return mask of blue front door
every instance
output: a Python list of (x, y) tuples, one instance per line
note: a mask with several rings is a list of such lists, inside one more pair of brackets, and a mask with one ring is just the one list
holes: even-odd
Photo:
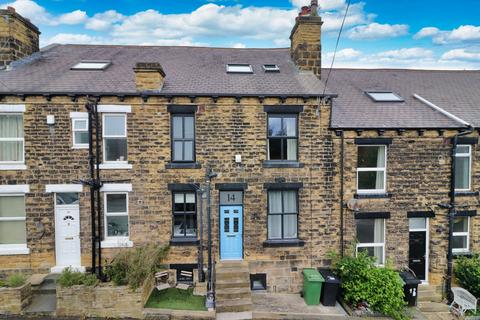
[(243, 210), (242, 206), (220, 206), (220, 255), (222, 260), (241, 260), (243, 257)]

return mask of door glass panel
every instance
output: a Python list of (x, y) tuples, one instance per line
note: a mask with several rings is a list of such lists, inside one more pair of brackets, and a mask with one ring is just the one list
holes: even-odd
[(56, 196), (56, 204), (59, 205), (68, 205), (79, 204), (79, 194), (77, 193), (57, 193)]
[(409, 221), (409, 225), (410, 229), (425, 229), (426, 227), (426, 218), (410, 218)]
[(224, 232), (228, 233), (229, 231), (230, 233), (230, 229), (229, 218), (225, 218), (224, 221)]
[(243, 192), (241, 191), (221, 191), (220, 194), (220, 205), (231, 205), (242, 204), (243, 202)]
[(234, 233), (238, 233), (239, 231), (239, 218), (235, 217), (233, 221), (234, 223), (233, 227), (233, 231)]

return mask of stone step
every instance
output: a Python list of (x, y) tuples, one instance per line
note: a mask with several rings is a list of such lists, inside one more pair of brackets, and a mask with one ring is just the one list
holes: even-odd
[(217, 313), (232, 312), (243, 312), (252, 311), (253, 306), (252, 299), (250, 298), (244, 298), (242, 299), (229, 300), (219, 301), (217, 299), (216, 305), (216, 309)]
[(44, 281), (48, 274), (33, 274), (33, 275), (29, 277), (28, 281), (33, 287), (41, 285)]
[(250, 287), (230, 288), (232, 287), (228, 288), (216, 289), (216, 295), (217, 301), (219, 300), (238, 299), (251, 297), (251, 292)]
[(449, 312), (427, 312), (422, 314), (423, 316), (422, 320), (423, 319), (428, 320), (458, 320), (458, 318), (457, 318)]
[(228, 268), (234, 268), (241, 267), (249, 269), (248, 268), (248, 262), (244, 261), (235, 261), (237, 260), (230, 261), (226, 260), (228, 261), (223, 261), (217, 262), (215, 266), (217, 268), (215, 269)]
[(243, 312), (231, 312), (217, 313), (216, 315), (216, 319), (219, 320), (249, 320), (253, 318), (253, 315), (251, 311), (247, 311)]
[(216, 281), (216, 285), (217, 291), (222, 289), (229, 288), (250, 288), (250, 283), (249, 279), (248, 281), (244, 279), (230, 279), (226, 280), (218, 280)]
[(56, 307), (56, 294), (35, 294), (32, 298), (31, 302), (25, 309), (22, 313), (29, 316), (51, 316), (55, 315)]
[(432, 302), (418, 302), (417, 304), (420, 311), (425, 312), (447, 312), (448, 314), (449, 310), (448, 305), (442, 303)]
[(439, 293), (430, 293), (426, 294), (422, 292), (421, 294), (419, 291), (418, 296), (418, 301), (423, 302), (438, 302), (438, 303), (442, 302), (443, 298), (443, 296)]
[(249, 276), (250, 275), (248, 271), (240, 270), (239, 270), (235, 272), (225, 272), (225, 270), (222, 270), (222, 272), (216, 272), (216, 279), (219, 280), (239, 279), (246, 280), (250, 281)]
[(418, 287), (418, 291), (421, 292), (430, 292), (441, 293), (442, 291), (442, 286), (430, 285), (419, 285)]

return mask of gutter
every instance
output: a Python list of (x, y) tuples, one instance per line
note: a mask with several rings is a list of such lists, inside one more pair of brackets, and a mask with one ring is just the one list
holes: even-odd
[(445, 290), (449, 301), (452, 301), (452, 296), (451, 292), (453, 272), (453, 235), (454, 219), (456, 215), (456, 200), (455, 191), (456, 169), (456, 158), (458, 137), (468, 135), (474, 131), (474, 126), (462, 119), (436, 105), (415, 93), (414, 97), (428, 106), (449, 118), (463, 125), (465, 130), (456, 134), (452, 139), (451, 160), (451, 169), (450, 192), (450, 202), (447, 206), (449, 210), (448, 217), (449, 230), (448, 237), (447, 269), (447, 273)]

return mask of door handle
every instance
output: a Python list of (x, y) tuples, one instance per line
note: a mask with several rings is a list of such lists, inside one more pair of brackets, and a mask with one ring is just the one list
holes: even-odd
[(416, 259), (412, 260), (413, 263), (417, 263), (421, 262), (421, 259)]
[(235, 237), (237, 235), (227, 235), (227, 237)]
[(72, 240), (75, 238), (73, 237), (65, 237), (65, 240)]

